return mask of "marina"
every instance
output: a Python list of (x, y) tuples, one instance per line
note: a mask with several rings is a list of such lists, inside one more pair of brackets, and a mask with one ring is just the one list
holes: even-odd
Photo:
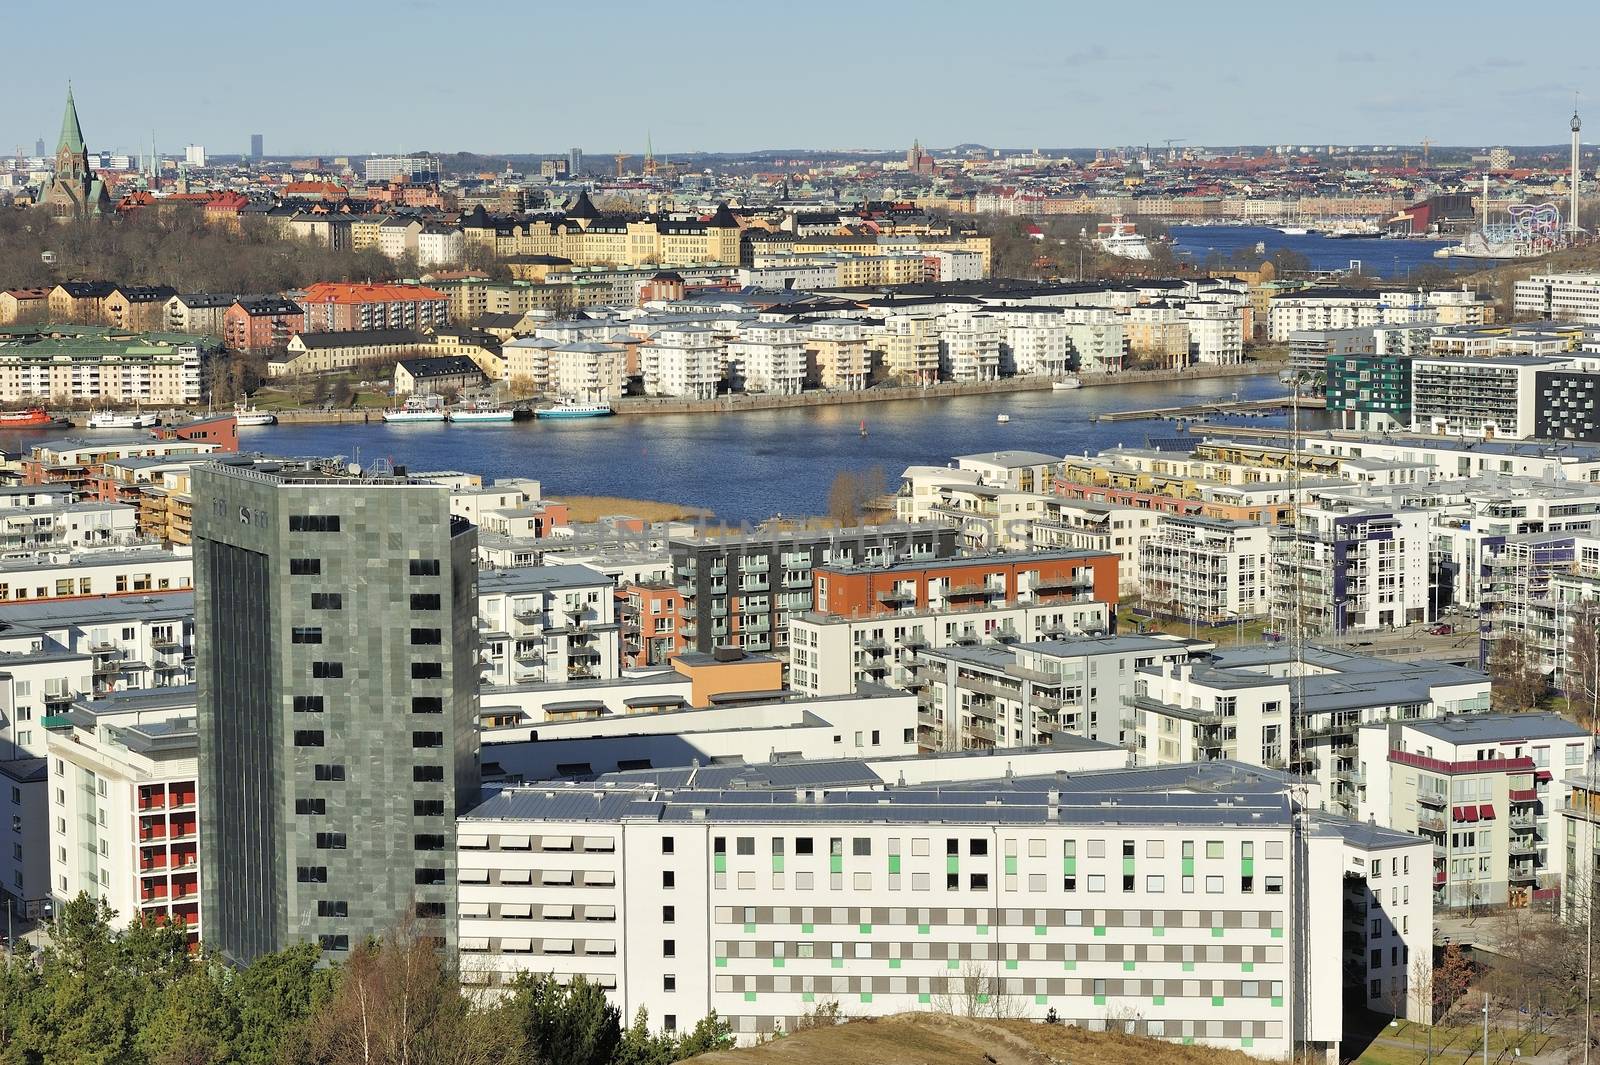
[(1412, 271), (1464, 268), (1461, 261), (1435, 258), (1435, 252), (1450, 242), (1432, 238), (1383, 238), (1375, 236), (1334, 236), (1313, 232), (1290, 232), (1308, 227), (1247, 226), (1233, 225), (1192, 226), (1175, 225), (1169, 228), (1176, 254), (1202, 267), (1216, 256), (1225, 267), (1241, 253), (1253, 265), (1279, 251), (1290, 251), (1304, 256), (1311, 271), (1348, 271), (1354, 261), (1362, 274), (1387, 279), (1405, 279)]
[(1094, 415), (1094, 420), (1101, 422), (1113, 422), (1158, 419), (1162, 420), (1203, 422), (1213, 417), (1227, 415), (1262, 416), (1283, 413), (1296, 406), (1303, 410), (1324, 411), (1324, 401), (1319, 397), (1293, 395), (1274, 398), (1205, 402), (1180, 406), (1109, 412)]

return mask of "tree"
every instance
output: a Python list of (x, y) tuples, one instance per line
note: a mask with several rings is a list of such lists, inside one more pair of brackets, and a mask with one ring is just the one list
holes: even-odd
[(841, 470), (836, 474), (829, 491), (828, 502), (828, 514), (841, 528), (860, 524), (860, 479), (853, 471)]
[(521, 972), (511, 985), (511, 996), (505, 1007), (505, 1018), (520, 1038), (521, 1059), (541, 1065), (609, 1065), (622, 1040), (618, 1009), (607, 1000), (603, 988), (580, 977), (566, 984), (558, 983), (551, 974), (535, 975)]
[(331, 999), (337, 984), (337, 971), (317, 966), (322, 953), (315, 944), (301, 944), (273, 954), (264, 955), (235, 974), (229, 987), (236, 1000), (237, 1036), (233, 1044), (234, 1056), (243, 1065), (271, 1065), (278, 1061), (281, 1047), (301, 1041), (314, 1013)]
[(1569, 700), (1569, 705), (1580, 722), (1592, 724), (1600, 707), (1600, 600), (1583, 600), (1576, 605), (1573, 612), (1562, 686)]
[(680, 1041), (677, 1050), (679, 1061), (702, 1054), (731, 1048), (735, 1042), (730, 1024), (713, 1011), (699, 1021)]
[(1506, 710), (1524, 710), (1535, 706), (1547, 688), (1548, 680), (1541, 666), (1537, 649), (1527, 637), (1519, 632), (1512, 632), (1501, 636), (1494, 644), (1487, 663), (1492, 682), (1492, 693), (1498, 708)]
[(1471, 982), (1473, 974), (1472, 966), (1457, 944), (1451, 943), (1444, 948), (1438, 964), (1433, 970), (1431, 982), (1435, 1018), (1440, 1021), (1447, 1019), (1454, 1009), (1456, 1004), (1465, 994)]

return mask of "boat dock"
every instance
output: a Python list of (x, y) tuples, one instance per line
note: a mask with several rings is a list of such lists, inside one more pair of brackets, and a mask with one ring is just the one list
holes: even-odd
[(1119, 421), (1153, 419), (1177, 421), (1201, 421), (1220, 415), (1265, 416), (1297, 406), (1303, 410), (1323, 410), (1325, 405), (1320, 397), (1287, 395), (1281, 397), (1257, 400), (1231, 401), (1210, 401), (1182, 406), (1101, 413), (1095, 416), (1094, 421)]

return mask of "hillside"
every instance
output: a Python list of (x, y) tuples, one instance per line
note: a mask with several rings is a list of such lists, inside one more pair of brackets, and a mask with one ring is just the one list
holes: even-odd
[(877, 1065), (1012, 1065), (1128, 1065), (1259, 1065), (1259, 1060), (1238, 1052), (1175, 1044), (1141, 1037), (1091, 1032), (1075, 1027), (1022, 1021), (966, 1018), (934, 1013), (908, 1013), (885, 1018), (857, 1020), (831, 1027), (803, 1030), (762, 1045), (712, 1053), (695, 1058), (696, 1065), (843, 1065), (862, 1062)]

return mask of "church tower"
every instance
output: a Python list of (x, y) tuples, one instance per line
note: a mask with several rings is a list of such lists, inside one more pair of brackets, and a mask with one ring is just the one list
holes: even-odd
[(42, 201), (53, 217), (61, 220), (106, 212), (110, 206), (108, 193), (103, 183), (91, 168), (70, 84), (55, 158), (55, 175)]

